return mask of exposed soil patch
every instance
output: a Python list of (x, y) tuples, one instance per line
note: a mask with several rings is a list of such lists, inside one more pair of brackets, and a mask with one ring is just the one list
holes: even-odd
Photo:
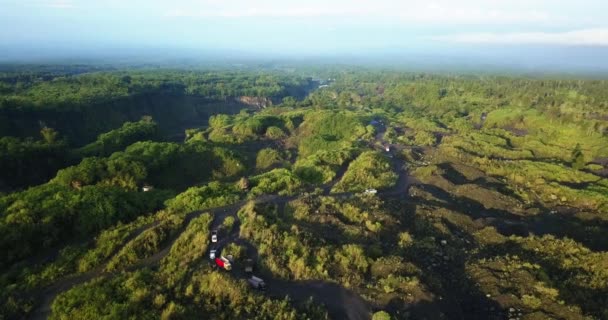
[(593, 174), (604, 178), (608, 178), (608, 168), (605, 168), (605, 169), (593, 171), (588, 171)]
[(604, 157), (602, 158), (598, 158), (594, 159), (591, 163), (598, 164), (603, 166), (607, 168), (608, 168), (608, 157)]
[(447, 180), (448, 180), (453, 183), (459, 185), (470, 183), (470, 180), (453, 167), (451, 164), (447, 163), (442, 163), (436, 167), (440, 168), (443, 172), (442, 176)]
[(560, 184), (567, 187), (571, 189), (582, 190), (583, 190), (589, 187), (592, 183), (593, 182), (569, 182), (563, 181), (558, 183)]
[(503, 129), (510, 132), (514, 135), (518, 137), (522, 137), (528, 135), (528, 130), (524, 129), (517, 128), (510, 126), (506, 126), (508, 127), (503, 127)]
[(503, 235), (508, 236), (515, 235), (523, 237), (527, 237), (530, 232), (530, 228), (527, 224), (517, 221), (512, 221), (490, 217), (491, 218), (484, 218), (475, 220), (476, 223), (479, 223), (485, 226), (490, 226), (495, 227), (498, 232)]
[(589, 115), (589, 116), (591, 119), (595, 119), (599, 120), (608, 121), (608, 114), (605, 114), (594, 113)]
[(268, 282), (270, 296), (278, 298), (283, 298), (287, 296), (296, 301), (307, 301), (311, 296), (314, 301), (324, 304), (327, 309), (332, 319), (367, 320), (371, 318), (371, 306), (357, 294), (335, 283), (327, 282), (316, 280), (295, 282), (273, 279)]

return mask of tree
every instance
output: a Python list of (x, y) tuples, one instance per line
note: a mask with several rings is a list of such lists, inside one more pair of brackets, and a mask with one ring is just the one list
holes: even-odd
[(285, 137), (286, 135), (282, 129), (278, 127), (274, 126), (271, 126), (267, 128), (266, 132), (266, 136), (271, 139), (280, 139)]
[(578, 170), (584, 168), (585, 164), (585, 158), (580, 145), (578, 142), (577, 144), (571, 155), (571, 165), (573, 169)]
[(379, 312), (374, 313), (372, 317), (372, 320), (390, 320), (391, 318), (389, 314), (387, 312), (383, 311), (377, 311)]
[(46, 143), (51, 144), (55, 142), (58, 134), (54, 129), (44, 126), (41, 130), (40, 133), (43, 139)]
[(247, 177), (242, 177), (239, 181), (237, 185), (239, 189), (244, 190), (248, 190), (250, 185), (249, 180)]
[(412, 245), (413, 241), (413, 239), (409, 233), (407, 232), (402, 232), (400, 233), (399, 234), (399, 240), (398, 245), (402, 248), (406, 248)]
[(297, 103), (297, 100), (293, 97), (289, 96), (284, 98), (283, 98), (282, 102), (283, 106), (288, 107), (295, 107)]
[(267, 148), (259, 151), (256, 158), (256, 169), (262, 170), (270, 168), (281, 163), (283, 159), (282, 159), (281, 155), (276, 149)]

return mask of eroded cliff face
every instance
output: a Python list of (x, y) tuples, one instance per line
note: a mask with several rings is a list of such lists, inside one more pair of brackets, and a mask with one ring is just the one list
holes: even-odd
[(237, 98), (238, 102), (240, 102), (251, 107), (260, 108), (265, 108), (273, 105), (272, 100), (268, 98), (264, 97), (242, 96)]
[(0, 136), (32, 137), (39, 138), (41, 125), (42, 124), (57, 130), (61, 136), (67, 138), (72, 146), (80, 146), (95, 140), (97, 135), (119, 127), (126, 121), (138, 121), (143, 116), (151, 116), (159, 125), (162, 132), (166, 133), (183, 132), (184, 128), (191, 128), (205, 126), (210, 116), (218, 113), (235, 114), (246, 108), (259, 108), (234, 99), (228, 101), (210, 100), (203, 97), (166, 95), (160, 94), (144, 94), (81, 107), (80, 110), (0, 110)]

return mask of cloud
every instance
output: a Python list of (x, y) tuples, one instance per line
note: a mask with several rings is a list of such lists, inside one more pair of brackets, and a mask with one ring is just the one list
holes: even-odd
[(608, 46), (608, 28), (591, 29), (577, 30), (565, 32), (556, 32), (552, 33), (546, 32), (532, 32), (510, 33), (466, 33), (447, 35), (432, 37), (433, 40), (440, 41), (445, 41), (454, 43), (475, 44), (499, 44), (518, 45), (523, 44), (556, 45), (563, 45), (574, 46), (578, 45), (591, 46)]
[[(541, 6), (531, 7), (519, 6), (503, 0), (496, 0), (489, 2), (478, 0), (464, 0), (458, 1), (436, 0), (432, 2), (380, 0), (373, 1), (361, 0), (335, 0), (329, 1), (323, 0), (294, 1), (260, 0), (254, 2), (239, 0), (231, 0), (219, 1), (207, 0), (196, 2), (183, 1), (165, 12), (165, 17), (216, 18), (249, 18), (253, 17), (270, 18), (313, 18), (317, 17), (344, 18), (367, 20), (376, 19), (388, 20), (405, 24), (411, 23), (456, 24), (489, 24), (530, 23), (556, 23), (567, 19), (547, 11)], [(540, 0), (528, 0), (533, 3)]]
[(76, 7), (73, 1), (71, 0), (41, 0), (37, 1), (25, 2), (24, 4), (31, 7), (40, 7), (58, 9), (72, 9)]

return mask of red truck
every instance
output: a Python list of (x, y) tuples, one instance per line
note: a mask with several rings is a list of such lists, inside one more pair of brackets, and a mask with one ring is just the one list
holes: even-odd
[(223, 257), (216, 257), (215, 260), (217, 266), (226, 270), (231, 270), (231, 264), (229, 260), (222, 256)]

